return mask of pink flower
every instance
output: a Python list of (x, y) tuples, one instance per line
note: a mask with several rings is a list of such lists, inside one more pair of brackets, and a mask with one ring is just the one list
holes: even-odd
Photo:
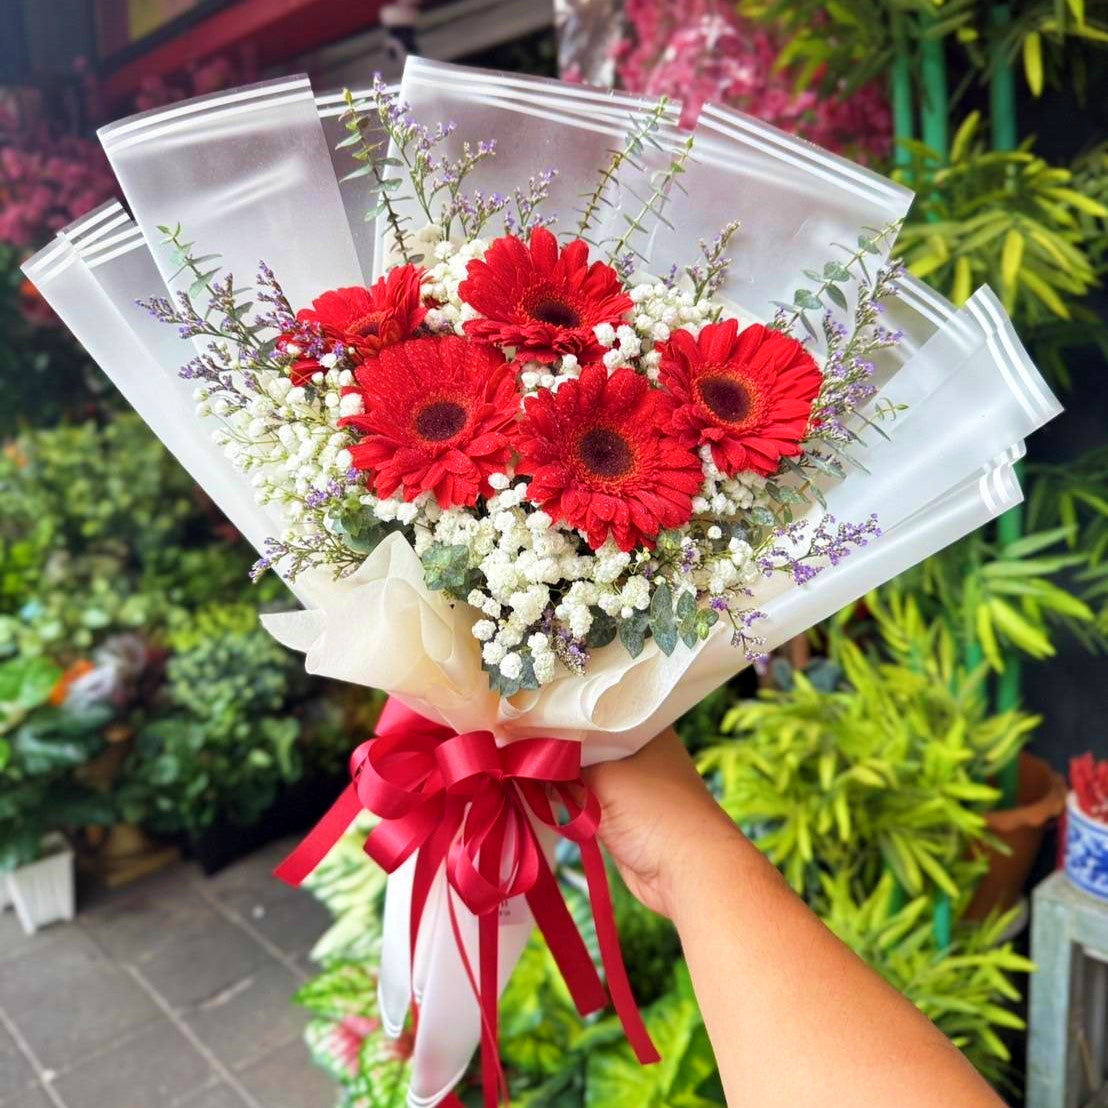
[(739, 16), (734, 5), (717, 0), (686, 0), (678, 5), (668, 0), (626, 0), (626, 16), (634, 35), (616, 48), (616, 68), (620, 85), (631, 91), (676, 97), (683, 104), (682, 125), (692, 127), (704, 103), (710, 101), (736, 108), (835, 151), (849, 153), (866, 161), (887, 157), (891, 143), (892, 117), (882, 88), (870, 83), (851, 96), (821, 96), (811, 91), (795, 92), (795, 72), (774, 69), (782, 45), (766, 29)]

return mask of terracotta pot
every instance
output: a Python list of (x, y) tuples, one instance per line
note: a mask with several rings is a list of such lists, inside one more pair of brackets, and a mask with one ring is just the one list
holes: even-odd
[(987, 848), (983, 853), (990, 866), (978, 887), (966, 913), (967, 919), (982, 919), (993, 910), (1005, 911), (1017, 903), (1041, 845), (1047, 823), (1061, 815), (1066, 805), (1066, 784), (1043, 760), (1023, 751), (1019, 757), (1017, 804), (1014, 808), (996, 810), (985, 815), (988, 831), (1008, 847), (1008, 854)]

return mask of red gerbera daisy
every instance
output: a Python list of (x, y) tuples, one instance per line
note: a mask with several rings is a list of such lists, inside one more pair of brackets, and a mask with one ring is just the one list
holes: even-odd
[(614, 269), (602, 262), (588, 263), (588, 244), (576, 239), (560, 251), (555, 236), (544, 227), (532, 230), (529, 245), (510, 235), (495, 240), (482, 260), (470, 261), (466, 278), (459, 286), (460, 297), (484, 317), (466, 322), (466, 334), (497, 345), (515, 347), (518, 356), (549, 363), (566, 354), (575, 354), (582, 363), (599, 358), (604, 353), (592, 330), (601, 323), (617, 324), (632, 305)]
[(526, 399), (526, 416), (520, 426), (517, 445), (520, 455), (517, 471), (531, 476), (528, 498), (556, 519), (585, 532), (590, 546), (597, 550), (610, 537), (626, 552), (641, 543), (651, 545), (661, 529), (681, 526), (692, 517), (692, 499), (704, 481), (700, 464), (694, 453), (658, 429), (655, 407), (661, 392), (650, 387), (644, 378), (629, 368), (618, 369), (610, 378), (602, 365), (584, 368), (579, 380), (565, 382), (556, 393), (544, 390)]
[(424, 491), (432, 491), (440, 507), (473, 506), (479, 493), (489, 496), (488, 476), (503, 471), (512, 453), (508, 430), (520, 412), (515, 372), (498, 350), (451, 334), (410, 340), (382, 349), (377, 357), (354, 371), (365, 412), (339, 421), (365, 432), (365, 438), (349, 450), (355, 467), (374, 472), (374, 489), (380, 497), (390, 497), (400, 488), (408, 502)]
[(423, 306), (421, 284), (424, 272), (421, 268), (408, 264), (393, 268), (370, 288), (350, 287), (328, 291), (313, 301), (312, 308), (299, 311), (296, 318), (301, 322), (316, 325), (325, 339), (353, 348), (361, 360), (376, 354), (383, 348), (409, 338), (424, 319), (427, 309)]
[(821, 389), (822, 375), (814, 360), (799, 341), (757, 323), (739, 332), (736, 319), (705, 326), (695, 339), (688, 331), (678, 330), (661, 346), (660, 380), (669, 392), (662, 402), (667, 428), (687, 446), (710, 444), (715, 463), (727, 476), (750, 469), (767, 477), (777, 471), (781, 458), (798, 455), (807, 430), (813, 402)]

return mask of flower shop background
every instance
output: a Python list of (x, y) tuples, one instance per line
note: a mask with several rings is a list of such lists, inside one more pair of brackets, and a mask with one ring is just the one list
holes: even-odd
[[(355, 690), (313, 679), (257, 626), (257, 612), (290, 604), (278, 584), (250, 585), (251, 553), (79, 351), (19, 274), (18, 263), (62, 226), (111, 195), (111, 180), (91, 130), (107, 118), (263, 77), (307, 69), (318, 89), (399, 69), (406, 51), (496, 68), (564, 77), (682, 99), (690, 119), (702, 100), (721, 100), (908, 181), (919, 194), (898, 248), (909, 268), (959, 303), (983, 281), (996, 288), (1068, 410), (1038, 438), (1024, 468), (1028, 505), (868, 598), (776, 657), (760, 680), (747, 672), (683, 719), (680, 730), (719, 799), (835, 932), (924, 1009), (1011, 1101), (1023, 1097), (1027, 974), (1026, 889), (1052, 869), (1063, 789), (1053, 776), (1086, 749), (1106, 755), (1103, 647), (1108, 630), (1108, 335), (1102, 279), (1108, 266), (1107, 4), (1059, 2), (741, 0), (396, 3), (100, 2), (9, 3), (0, 33), (0, 368), (7, 395), (0, 422), (0, 870), (39, 859), (44, 835), (64, 831), (90, 887), (127, 884), (181, 852), (213, 871), (266, 841), (304, 827), (335, 794), (349, 748), (369, 730), (379, 705)], [(608, 1020), (582, 1025), (542, 945), (531, 945), (504, 998), (502, 1044), (515, 1102), (526, 1105), (723, 1104), (673, 928), (617, 894), (627, 964), (665, 1064), (640, 1070)], [(295, 999), (312, 1014), (307, 1044), (344, 1108), (402, 1105), (406, 1057), (378, 1032), (373, 975), (383, 880), (350, 836), (311, 881), (335, 921), (312, 952), (317, 969)], [(566, 892), (583, 926), (587, 914), (571, 856), (563, 858)], [(1100, 1076), (1086, 1067), (1083, 1092), (1092, 1093)]]

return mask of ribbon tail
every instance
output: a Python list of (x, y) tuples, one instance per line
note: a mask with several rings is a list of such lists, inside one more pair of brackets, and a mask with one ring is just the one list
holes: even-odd
[(535, 884), (527, 894), (527, 902), (579, 1013), (584, 1016), (605, 1008), (608, 1002), (608, 996), (577, 927), (567, 907), (544, 852), (540, 852), (539, 874)]
[(645, 1065), (660, 1061), (660, 1056), (650, 1037), (632, 992), (622, 956), (606, 870), (600, 848), (595, 837), (580, 841), (580, 849), (594, 917), (601, 956), (613, 1004), (627, 1039), (639, 1062)]
[[(479, 991), (478, 1002), (482, 1012), (481, 1056), (482, 1062), (482, 1083), (484, 1108), (497, 1108), (503, 1075), (499, 1060), (498, 1011), (499, 910), (495, 909), (479, 917)], [(503, 1101), (507, 1104), (507, 1092), (505, 1088)]]
[(355, 786), (352, 782), (344, 790), (336, 801), (299, 844), (274, 870), (274, 876), (291, 886), (298, 887), (312, 873), (347, 830), (362, 808)]

